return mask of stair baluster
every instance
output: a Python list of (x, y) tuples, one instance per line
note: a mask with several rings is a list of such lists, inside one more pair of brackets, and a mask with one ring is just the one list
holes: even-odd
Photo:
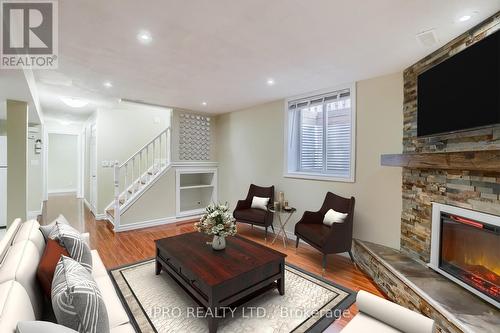
[(115, 161), (114, 168), (114, 198), (115, 196), (114, 205), (114, 211), (115, 223), (120, 223), (120, 183), (120, 179), (119, 175), (120, 173), (120, 169), (119, 164)]
[(133, 202), (154, 182), (158, 179), (165, 170), (170, 167), (171, 159), (171, 128), (168, 127), (140, 149), (127, 160), (121, 164), (116, 162), (113, 169), (114, 179), (114, 199), (112, 203), (106, 207), (106, 212), (114, 222), (115, 226), (120, 226), (120, 216), (130, 205)]

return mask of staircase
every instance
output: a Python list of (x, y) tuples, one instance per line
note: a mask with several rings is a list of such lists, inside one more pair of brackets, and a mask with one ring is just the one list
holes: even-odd
[(122, 164), (116, 163), (114, 167), (114, 200), (105, 209), (107, 217), (115, 226), (120, 226), (120, 216), (165, 173), (171, 167), (171, 128), (168, 127), (140, 149)]

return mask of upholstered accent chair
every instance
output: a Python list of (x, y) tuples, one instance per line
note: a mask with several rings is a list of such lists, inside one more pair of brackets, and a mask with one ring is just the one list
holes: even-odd
[[(330, 254), (347, 252), (354, 263), (354, 260), (351, 252), (353, 225), (353, 218), (355, 202), (354, 196), (348, 199), (328, 192), (321, 208), (318, 212), (305, 211), (301, 219), (295, 226), (296, 244), (296, 248), (298, 248), (299, 240), (301, 239), (323, 253), (323, 271), (326, 269), (327, 255)], [(348, 214), (342, 223), (333, 223), (331, 227), (322, 223), (325, 215), (330, 209), (334, 209), (335, 211)]]
[(272, 205), (274, 201), (274, 186), (267, 187), (263, 187), (252, 184), (251, 183), (247, 196), (245, 200), (239, 200), (235, 209), (233, 215), (237, 222), (260, 226), (265, 228), (265, 236), (267, 240), (268, 227), (271, 227), (274, 233), (273, 220), (273, 213), (268, 210), (266, 210), (251, 208), (253, 196), (269, 198), (269, 205)]

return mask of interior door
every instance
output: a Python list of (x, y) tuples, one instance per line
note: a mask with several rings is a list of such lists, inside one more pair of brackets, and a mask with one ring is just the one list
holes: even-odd
[(91, 130), (89, 150), (89, 168), (90, 178), (89, 182), (90, 202), (89, 202), (94, 213), (96, 212), (97, 202), (97, 158), (96, 135), (96, 128), (95, 124), (91, 125)]

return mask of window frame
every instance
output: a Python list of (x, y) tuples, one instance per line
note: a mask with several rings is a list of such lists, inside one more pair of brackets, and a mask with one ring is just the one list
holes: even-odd
[[(284, 102), (284, 138), (283, 145), (284, 149), (283, 170), (283, 176), (286, 178), (293, 178), (314, 180), (355, 183), (356, 167), (356, 83), (350, 83), (316, 91), (287, 98)], [(305, 99), (320, 95), (331, 93), (349, 88), (351, 100), (351, 132), (350, 173), (349, 177), (343, 177), (335, 176), (322, 172), (311, 172), (299, 171), (297, 161), (293, 161), (297, 167), (293, 169), (293, 165), (290, 158), (298, 159), (299, 148), (292, 149), (290, 146), (290, 113), (288, 107), (289, 102), (299, 99)], [(323, 135), (326, 135), (325, 127), (328, 125), (324, 123)], [(326, 146), (322, 148), (325, 155)], [(294, 135), (299, 135), (299, 133)]]

